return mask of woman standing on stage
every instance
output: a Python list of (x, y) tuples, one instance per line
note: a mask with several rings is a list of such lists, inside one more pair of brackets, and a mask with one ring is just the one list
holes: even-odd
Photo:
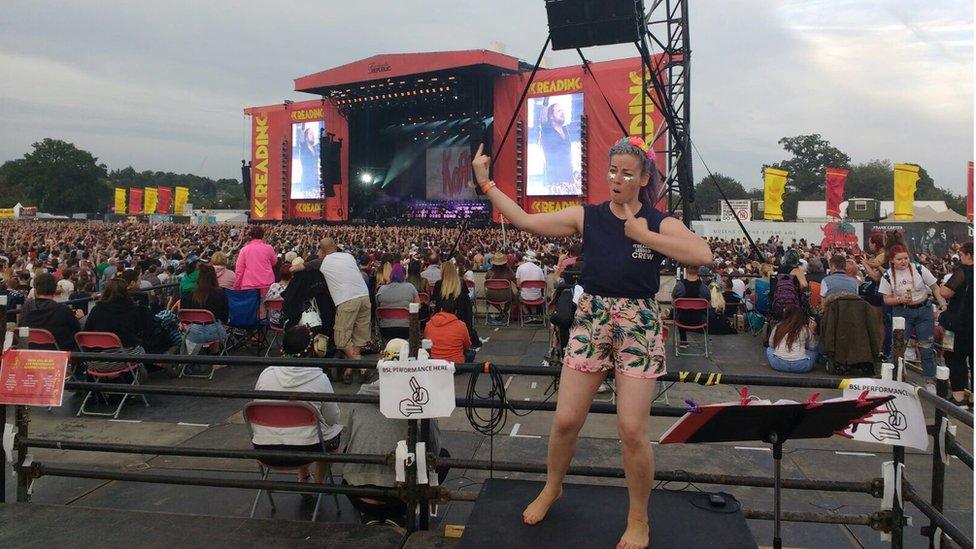
[(547, 482), (541, 493), (523, 512), (524, 523), (531, 525), (540, 522), (562, 493), (562, 483), (574, 453), (578, 436), (598, 387), (610, 370), (616, 371), (618, 424), (629, 496), (629, 509), (626, 529), (616, 547), (624, 549), (641, 548), (649, 546), (648, 502), (653, 480), (653, 456), (648, 433), (650, 408), (655, 394), (655, 379), (665, 373), (665, 351), (656, 296), (659, 289), (660, 267), (665, 256), (686, 264), (710, 265), (713, 257), (707, 243), (676, 220), (653, 208), (660, 181), (652, 153), (642, 139), (632, 136), (621, 140), (610, 149), (608, 178), (611, 199), (601, 204), (577, 206), (550, 213), (528, 214), (489, 180), (489, 159), (480, 147), (472, 163), (478, 184), (493, 206), (516, 226), (535, 235), (553, 237), (583, 236), (583, 289), (570, 335), (559, 387), (557, 407), (550, 433), (547, 463)]

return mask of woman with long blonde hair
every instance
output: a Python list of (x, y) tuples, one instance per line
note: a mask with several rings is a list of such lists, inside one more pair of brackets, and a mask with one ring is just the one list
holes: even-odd
[(441, 310), (443, 302), (450, 301), (454, 303), (457, 316), (467, 325), (470, 339), (477, 347), (479, 341), (477, 333), (474, 328), (473, 315), (473, 308), (469, 294), (459, 274), (455, 261), (444, 261), (441, 265), (441, 280), (435, 284), (432, 298), (436, 310)]

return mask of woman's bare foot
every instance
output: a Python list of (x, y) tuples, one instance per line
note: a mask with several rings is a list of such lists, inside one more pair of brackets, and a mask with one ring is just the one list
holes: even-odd
[(523, 520), (526, 525), (534, 525), (542, 521), (545, 517), (552, 504), (560, 498), (562, 494), (562, 488), (561, 486), (554, 490), (549, 488), (547, 484), (534, 501), (527, 506), (523, 513)]
[(649, 545), (649, 525), (646, 518), (634, 518), (628, 517), (627, 522), (627, 527), (616, 547), (618, 549), (646, 549)]

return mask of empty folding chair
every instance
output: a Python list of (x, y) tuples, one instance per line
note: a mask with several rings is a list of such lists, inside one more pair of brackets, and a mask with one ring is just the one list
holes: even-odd
[(258, 352), (263, 344), (266, 333), (267, 322), (259, 319), (260, 299), (260, 292), (256, 289), (248, 290), (224, 290), (228, 300), (229, 315), (228, 324), (228, 336), (226, 346), (227, 353), (244, 346), (253, 341), (259, 342)]

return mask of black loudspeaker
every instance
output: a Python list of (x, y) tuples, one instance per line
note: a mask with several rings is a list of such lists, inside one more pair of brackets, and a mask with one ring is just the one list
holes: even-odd
[(324, 190), (325, 197), (336, 197), (334, 186), (341, 184), (341, 141), (329, 139), (323, 141), (323, 155), (321, 179)]
[(597, 2), (590, 0), (545, 0), (553, 51), (593, 46), (638, 42), (640, 38), (644, 8), (642, 0), (604, 0)]
[(242, 186), (244, 195), (247, 203), (250, 204), (251, 184), (251, 165), (244, 160), (242, 160), (241, 172), (242, 178)]

